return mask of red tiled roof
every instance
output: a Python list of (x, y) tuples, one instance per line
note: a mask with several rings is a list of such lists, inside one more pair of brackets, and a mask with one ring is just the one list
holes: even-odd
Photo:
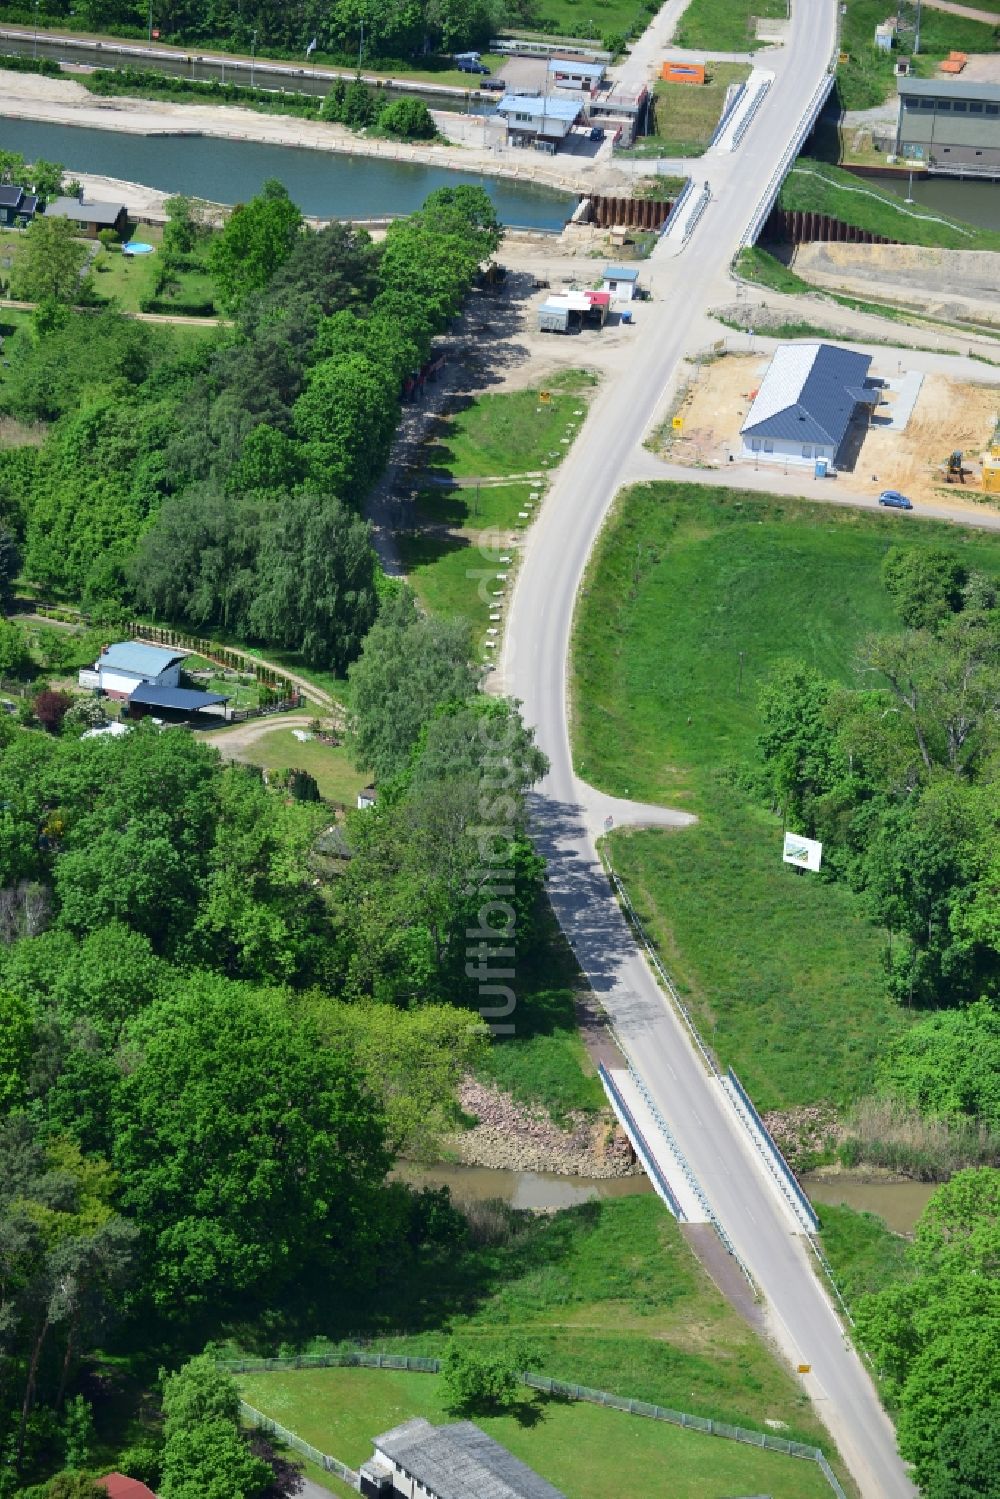
[(110, 1499), (156, 1499), (156, 1495), (143, 1483), (134, 1479), (115, 1472), (95, 1480), (99, 1486), (105, 1490)]

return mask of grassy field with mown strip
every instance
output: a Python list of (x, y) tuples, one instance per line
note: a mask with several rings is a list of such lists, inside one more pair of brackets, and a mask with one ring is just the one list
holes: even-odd
[(969, 566), (1000, 573), (1000, 543), (988, 535), (922, 522), (903, 531), (885, 516), (720, 489), (664, 484), (639, 486), (621, 495), (591, 560), (574, 631), (575, 761), (581, 776), (615, 794), (690, 808), (702, 819), (695, 828), (676, 833), (615, 833), (614, 861), (706, 1034), (764, 1108), (847, 1100), (866, 1091), (879, 1050), (907, 1021), (885, 992), (881, 966), (882, 934), (866, 920), (846, 887), (800, 876), (780, 862), (781, 821), (734, 788), (720, 771), (754, 764), (758, 691), (780, 660), (799, 657), (835, 680), (854, 681), (856, 647), (867, 633), (894, 633), (900, 626), (879, 576), (885, 549), (904, 537), (913, 546), (945, 545)]
[(692, 0), (682, 14), (674, 35), (674, 46), (699, 50), (746, 52), (759, 45), (756, 41), (756, 19), (784, 19), (788, 16), (790, 0)]
[(422, 454), (429, 470), (455, 479), (520, 476), (558, 465), (586, 413), (585, 391), (594, 384), (594, 376), (574, 371), (555, 376), (539, 389), (509, 391), (479, 395), (440, 420)]
[[(580, 1402), (554, 1400), (528, 1393), (509, 1415), (475, 1417), (484, 1430), (573, 1499), (620, 1499), (623, 1494), (643, 1492), (651, 1474), (669, 1473), (670, 1499), (703, 1499), (708, 1494), (766, 1493), (774, 1499), (818, 1499), (830, 1492), (815, 1464)], [(356, 1465), (372, 1455), (371, 1437), (418, 1415), (437, 1423), (454, 1419), (443, 1405), (445, 1391), (440, 1376), (393, 1371), (345, 1368), (240, 1376), (245, 1397), (313, 1443)]]
[[(396, 1351), (440, 1357), (450, 1337), (491, 1346), (513, 1333), (527, 1341), (534, 1366), (552, 1377), (763, 1431), (767, 1422), (783, 1422), (782, 1435), (829, 1450), (829, 1441), (800, 1385), (719, 1292), (688, 1248), (681, 1230), (653, 1195), (592, 1202), (547, 1218), (518, 1214), (497, 1205), (494, 1220), (483, 1216), (474, 1239), (430, 1265), (403, 1268), (379, 1304), (379, 1325), (414, 1330), (379, 1339), (377, 1346)], [(351, 1463), (361, 1454), (354, 1448), (334, 1446), (334, 1428), (318, 1425), (330, 1407), (312, 1405), (308, 1372), (239, 1376), (245, 1399), (319, 1447)], [(394, 1423), (391, 1412), (380, 1426), (374, 1413), (359, 1421), (358, 1442)], [(745, 1488), (733, 1479), (733, 1493), (781, 1492), (744, 1473)], [(539, 1431), (555, 1434), (556, 1407), (546, 1403)], [(578, 1484), (587, 1469), (579, 1463), (573, 1469)], [(614, 1499), (628, 1489), (600, 1489)], [(792, 1469), (802, 1480), (811, 1469)], [(709, 1453), (729, 1445), (716, 1440)]]

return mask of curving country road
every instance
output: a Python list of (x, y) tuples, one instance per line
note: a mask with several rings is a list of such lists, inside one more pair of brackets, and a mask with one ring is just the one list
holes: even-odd
[[(538, 793), (534, 812), (537, 840), (549, 863), (549, 891), (557, 916), (618, 1036), (692, 1164), (714, 1209), (765, 1295), (768, 1329), (791, 1363), (812, 1366), (802, 1380), (865, 1499), (909, 1499), (915, 1491), (897, 1451), (894, 1431), (810, 1264), (805, 1243), (792, 1229), (715, 1083), (708, 1077), (635, 944), (611, 895), (594, 847), (609, 811), (617, 822), (650, 820), (650, 811), (611, 801), (575, 777), (569, 736), (568, 655), (575, 599), (591, 549), (617, 488), (639, 465), (641, 442), (705, 309), (727, 297), (727, 267), (796, 126), (824, 74), (834, 42), (835, 0), (814, 0), (794, 6), (788, 46), (767, 58), (776, 78), (739, 151), (709, 154), (696, 164), (697, 177), (711, 180), (714, 198), (681, 254), (662, 242), (643, 271), (655, 300), (637, 307), (634, 358), (626, 372), (603, 385), (529, 535), (511, 603), (497, 685), (520, 699), (552, 766)], [(681, 825), (688, 816), (661, 812), (656, 821)], [(670, 661), (670, 618), (663, 620), (665, 661)]]

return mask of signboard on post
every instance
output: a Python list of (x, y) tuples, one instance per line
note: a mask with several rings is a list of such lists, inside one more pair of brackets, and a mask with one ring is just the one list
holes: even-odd
[(672, 428), (676, 431), (681, 431), (683, 428), (683, 418), (679, 416), (674, 416), (672, 419)]
[(821, 865), (822, 843), (787, 831), (784, 836), (783, 861), (799, 868), (818, 872)]

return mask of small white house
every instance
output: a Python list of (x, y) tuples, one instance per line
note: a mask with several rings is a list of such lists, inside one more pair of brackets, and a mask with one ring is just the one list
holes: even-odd
[(373, 785), (368, 785), (357, 793), (357, 810), (366, 810), (376, 805), (377, 799), (377, 788)]
[(824, 343), (785, 345), (775, 352), (741, 429), (742, 459), (812, 467), (824, 461), (828, 468), (834, 467), (858, 406), (872, 407), (878, 400), (878, 390), (866, 386), (871, 357)]
[(114, 643), (103, 650), (93, 669), (79, 672), (79, 685), (101, 690), (113, 698), (130, 698), (139, 685), (151, 685), (159, 687), (179, 687), (181, 664), (188, 653), (132, 641)]
[(547, 67), (548, 78), (555, 87), (594, 92), (603, 81), (606, 69), (605, 64), (587, 59), (562, 57), (554, 57), (549, 60)]
[(630, 302), (636, 297), (639, 274), (637, 267), (608, 265), (603, 272), (603, 290), (610, 292), (613, 300), (617, 302)]

